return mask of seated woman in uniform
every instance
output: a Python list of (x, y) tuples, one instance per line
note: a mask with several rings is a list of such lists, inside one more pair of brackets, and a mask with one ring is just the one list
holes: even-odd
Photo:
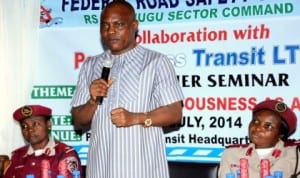
[(295, 114), (285, 103), (274, 100), (266, 100), (254, 106), (252, 119), (248, 127), (248, 132), (251, 143), (244, 145), (232, 145), (227, 147), (223, 152), (218, 173), (218, 178), (225, 178), (227, 173), (233, 173), (237, 178), (238, 174), (246, 174), (250, 178), (264, 178), (265, 175), (274, 175), (275, 172), (282, 173), (284, 178), (290, 178), (293, 174), (295, 176), (299, 170), (299, 157), (297, 157), (298, 151), (296, 142), (287, 141), (290, 135), (295, 132), (297, 123), (297, 118)]
[(16, 110), (13, 115), (14, 119), (19, 122), (22, 134), (28, 145), (22, 147), (12, 152), (12, 156), (10, 165), (4, 173), (4, 178), (10, 178), (14, 177), (19, 178), (24, 177), (29, 174), (33, 174), (35, 178), (50, 177), (55, 177), (60, 174), (64, 175), (67, 178), (72, 178), (72, 172), (76, 170), (82, 171), (82, 169), (77, 152), (67, 145), (61, 142), (53, 140), (49, 135), (51, 128), (51, 120), (52, 110), (47, 107), (39, 105), (26, 105)]

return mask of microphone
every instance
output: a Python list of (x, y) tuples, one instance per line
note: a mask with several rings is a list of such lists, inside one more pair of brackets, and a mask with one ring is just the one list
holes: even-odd
[[(103, 80), (108, 81), (109, 74), (110, 72), (110, 68), (112, 67), (112, 63), (113, 64), (111, 59), (109, 58), (108, 58), (104, 60), (103, 63), (103, 67), (101, 77), (101, 79), (105, 79)], [(97, 105), (101, 105), (103, 101), (103, 96), (97, 96), (96, 101), (99, 104)]]

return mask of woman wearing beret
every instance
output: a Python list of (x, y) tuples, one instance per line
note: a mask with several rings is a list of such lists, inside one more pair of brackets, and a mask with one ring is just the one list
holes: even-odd
[(300, 171), (299, 160), (300, 155), (298, 156), (297, 142), (287, 142), (290, 135), (296, 130), (297, 118), (295, 114), (285, 103), (274, 100), (266, 100), (254, 106), (252, 119), (250, 122), (248, 128), (249, 136), (251, 143), (244, 145), (233, 145), (226, 148), (223, 152), (218, 173), (218, 178), (225, 178), (227, 173), (232, 173), (236, 175), (235, 177), (246, 175), (249, 178), (263, 178), (267, 175), (273, 175), (279, 172), (283, 173), (284, 178), (296, 177), (296, 173)]
[(4, 178), (23, 178), (29, 174), (33, 174), (35, 178), (46, 178), (55, 177), (59, 174), (63, 175), (67, 178), (72, 178), (72, 172), (75, 170), (83, 171), (82, 170), (79, 158), (76, 152), (70, 147), (65, 144), (58, 141), (54, 141), (49, 135), (51, 128), (51, 116), (52, 110), (47, 107), (39, 105), (27, 105), (16, 110), (13, 115), (14, 119), (20, 123), (21, 130), (23, 137), (28, 144), (12, 152), (11, 162), (4, 174)]

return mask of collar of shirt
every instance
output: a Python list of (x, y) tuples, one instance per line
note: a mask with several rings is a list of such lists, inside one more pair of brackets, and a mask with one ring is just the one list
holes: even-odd
[[(265, 155), (265, 157), (270, 155), (271, 156), (275, 158), (278, 158), (281, 154), (282, 150), (284, 146), (284, 142), (280, 140), (279, 140), (274, 147), (271, 148), (272, 151), (269, 152), (269, 154)], [(255, 145), (252, 143), (250, 143), (246, 150), (246, 151), (245, 155), (248, 156), (253, 156), (253, 151), (255, 150), (256, 152), (258, 156), (259, 154), (255, 148)]]
[(118, 63), (127, 65), (131, 63), (134, 63), (131, 65), (135, 65), (138, 64), (142, 61), (144, 60), (144, 48), (141, 46), (137, 45), (137, 46), (130, 50), (122, 54), (118, 55), (112, 55), (110, 51), (106, 51), (106, 56), (110, 56), (111, 60), (112, 58), (113, 63)]
[(27, 152), (25, 156), (35, 154), (37, 156), (41, 156), (39, 155), (45, 154), (49, 156), (51, 156), (55, 155), (55, 145), (56, 147), (55, 141), (51, 138), (49, 138), (49, 142), (47, 144), (43, 149), (39, 150), (34, 150), (31, 145), (29, 147)]
[(256, 149), (257, 154), (258, 154), (261, 159), (265, 158), (273, 151), (274, 147), (270, 147), (272, 148), (268, 148)]

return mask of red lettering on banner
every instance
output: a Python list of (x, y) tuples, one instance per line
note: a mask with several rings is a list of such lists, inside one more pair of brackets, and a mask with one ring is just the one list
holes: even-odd
[(294, 111), (297, 109), (299, 112), (300, 110), (300, 98), (294, 97), (290, 108)]
[(85, 56), (83, 52), (75, 52), (74, 57), (74, 68), (77, 69), (78, 69), (80, 64), (84, 62), (85, 58)]
[(242, 97), (201, 97), (203, 98), (197, 97), (195, 98), (191, 97), (187, 97), (184, 102), (184, 105), (185, 109), (190, 110), (195, 110), (193, 109), (200, 110), (224, 110), (235, 111), (240, 110), (238, 111), (251, 110), (255, 106), (256, 102), (257, 101), (255, 97), (248, 97), (250, 98)]
[(281, 97), (269, 98), (271, 97), (266, 97), (265, 101), (266, 100), (270, 100), (273, 99), (274, 100), (281, 101), (281, 103), (284, 99)]
[(144, 30), (137, 35), (136, 39), (137, 43), (141, 44), (165, 44), (170, 43), (187, 42), (185, 43), (192, 42), (204, 42), (221, 41), (225, 41), (228, 39), (228, 35), (226, 30), (217, 30), (219, 31), (211, 30), (207, 29), (207, 27), (204, 27), (204, 28), (193, 31), (181, 32), (168, 32), (164, 30), (163, 29), (158, 32), (153, 32), (150, 30)]
[(296, 110), (300, 111), (300, 98), (296, 97), (293, 98), (290, 105), (288, 104), (290, 103), (286, 103), (285, 100), (281, 97), (277, 97), (273, 98), (267, 97), (266, 100), (273, 99), (278, 100), (276, 101), (281, 101), (285, 102), (291, 109), (291, 110), (295, 111)]
[(268, 39), (270, 35), (270, 29), (266, 27), (265, 28), (265, 24), (261, 24), (260, 26), (256, 26), (248, 25), (249, 26), (245, 29), (239, 29), (233, 30), (234, 38), (238, 40), (253, 39)]
[(75, 52), (74, 55), (74, 68), (76, 69), (80, 68), (80, 65), (86, 60), (92, 57), (90, 56), (86, 56), (85, 53), (81, 52)]
[[(220, 110), (237, 111), (237, 110), (241, 111), (250, 110), (250, 112), (259, 101), (254, 97), (248, 97), (250, 98), (244, 97), (194, 97), (186, 97), (184, 101), (184, 108), (187, 110)], [(286, 103), (293, 111), (297, 110), (300, 111), (300, 98), (296, 97), (294, 97), (291, 102), (290, 104)], [(285, 102), (284, 98), (282, 97), (266, 97), (265, 100), (270, 100), (272, 99)]]

